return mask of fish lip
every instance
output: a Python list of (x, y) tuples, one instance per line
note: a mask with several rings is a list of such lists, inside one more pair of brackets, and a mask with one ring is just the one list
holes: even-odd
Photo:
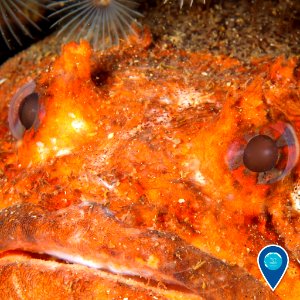
[[(240, 267), (226, 264), (221, 260), (206, 253), (188, 243), (173, 233), (140, 228), (130, 227), (111, 215), (110, 211), (105, 210), (101, 204), (90, 202), (84, 202), (69, 206), (59, 210), (49, 211), (39, 205), (31, 203), (16, 204), (0, 211), (0, 251), (21, 249), (30, 253), (38, 253), (58, 256), (66, 262), (67, 257), (77, 265), (88, 264), (96, 272), (98, 268), (115, 272), (122, 278), (128, 276), (161, 282), (165, 285), (177, 286), (199, 296), (212, 294), (216, 296), (223, 294), (223, 289), (228, 293), (234, 295), (240, 290), (241, 295), (254, 295), (258, 292), (268, 296), (268, 291), (257, 279)], [(202, 260), (206, 262), (199, 265)]]
[(2, 261), (8, 260), (10, 265), (12, 262), (30, 265), (34, 268), (34, 265), (39, 267), (42, 271), (43, 266), (47, 270), (57, 269), (63, 267), (67, 271), (75, 269), (77, 275), (85, 275), (87, 272), (101, 278), (106, 278), (127, 284), (128, 282), (145, 288), (151, 290), (153, 289), (158, 290), (162, 289), (175, 291), (186, 294), (197, 295), (193, 290), (189, 289), (182, 285), (163, 282), (140, 276), (136, 274), (128, 274), (116, 273), (104, 268), (98, 268), (77, 262), (73, 262), (61, 259), (56, 256), (41, 252), (37, 253), (18, 249), (16, 250), (12, 250), (5, 252), (0, 255), (0, 271)]

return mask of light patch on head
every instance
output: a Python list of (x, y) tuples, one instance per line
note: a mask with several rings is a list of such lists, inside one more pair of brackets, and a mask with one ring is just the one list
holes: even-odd
[(162, 97), (158, 100), (163, 104), (171, 105), (173, 102), (171, 99), (166, 96)]
[(36, 143), (37, 149), (41, 159), (46, 159), (51, 151), (56, 151), (56, 152), (55, 156), (58, 157), (64, 156), (69, 154), (71, 153), (71, 149), (69, 148), (58, 149), (58, 147), (56, 145), (57, 139), (55, 138), (51, 138), (50, 140), (52, 147), (48, 148), (49, 147), (46, 147), (44, 143), (39, 141)]
[(115, 186), (114, 184), (110, 184), (106, 181), (99, 177), (98, 180), (99, 183), (105, 187), (110, 190), (113, 190)]
[(15, 292), (18, 297), (18, 298), (23, 299), (25, 298), (23, 294), (22, 284), (21, 286), (18, 276), (14, 273), (13, 272), (12, 277), (13, 287)]
[(204, 94), (191, 88), (190, 90), (179, 90), (177, 93), (178, 105), (180, 110), (186, 109), (192, 107), (196, 107), (200, 105), (201, 104), (212, 103), (216, 104), (216, 100), (213, 97), (213, 93), (208, 94)]
[(36, 141), (37, 151), (39, 155), (42, 160), (46, 158), (47, 157), (49, 153), (49, 149), (46, 147), (45, 146), (43, 142), (38, 141), (37, 143)]
[(85, 131), (88, 131), (88, 126), (84, 119), (80, 113), (81, 112), (70, 112), (66, 115), (70, 118), (68, 120), (66, 117), (64, 124), (65, 127), (64, 127), (66, 131), (70, 131), (70, 134), (72, 133), (71, 131), (73, 130), (77, 133), (81, 133)]
[(158, 269), (160, 261), (159, 258), (154, 255), (150, 255), (147, 261), (147, 265), (152, 268), (157, 269)]
[(112, 132), (113, 133), (109, 133), (107, 137), (108, 139), (112, 139), (114, 137), (114, 133)]
[(169, 114), (168, 112), (163, 112), (158, 109), (152, 109), (148, 111), (151, 116), (151, 123), (156, 124), (160, 124), (165, 126), (166, 127), (170, 127), (170, 123), (172, 119)]
[(205, 185), (206, 183), (206, 182), (205, 178), (199, 170), (195, 172), (195, 178), (194, 176), (195, 181), (202, 185)]
[(300, 182), (297, 182), (294, 187), (294, 190), (291, 192), (292, 206), (294, 209), (295, 210), (300, 213)]
[(7, 79), (8, 78), (0, 78), (0, 85), (4, 83)]
[(207, 182), (200, 170), (200, 161), (196, 158), (191, 158), (190, 160), (185, 162), (184, 165), (186, 176), (188, 173), (188, 177), (194, 181), (195, 182), (201, 185), (205, 185)]
[(78, 119), (73, 121), (72, 120), (71, 124), (74, 130), (79, 133), (80, 132), (83, 130), (84, 130), (85, 127), (85, 123), (81, 120)]
[(71, 149), (65, 148), (67, 149), (60, 149), (58, 152), (57, 150), (56, 157), (60, 157), (71, 154)]

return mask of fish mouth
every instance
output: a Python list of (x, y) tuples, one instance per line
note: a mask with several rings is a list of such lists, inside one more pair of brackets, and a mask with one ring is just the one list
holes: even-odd
[(270, 291), (257, 280), (238, 266), (231, 266), (190, 245), (174, 234), (154, 230), (129, 227), (117, 220), (107, 208), (97, 203), (84, 202), (56, 211), (46, 211), (39, 205), (27, 203), (18, 204), (7, 208), (0, 211), (0, 251), (5, 255), (2, 259), (22, 253), (23, 257), (48, 266), (58, 266), (69, 269), (79, 269), (84, 272), (91, 272), (116, 278), (124, 280), (131, 280), (137, 283), (154, 287), (160, 284), (169, 289), (205, 297), (209, 296), (222, 297), (225, 293), (229, 295), (253, 296), (260, 295), (269, 296)]
[[(136, 276), (121, 276), (105, 270), (94, 269), (80, 264), (66, 262), (43, 254), (30, 253), (22, 251), (11, 251), (0, 259), (0, 295), (4, 295), (1, 290), (8, 291), (6, 290), (14, 291), (9, 294), (14, 299), (18, 299), (19, 294), (27, 295), (26, 290), (32, 290), (33, 287), (37, 291), (35, 299), (42, 299), (40, 289), (42, 288), (47, 295), (51, 295), (56, 299), (65, 299), (65, 295), (72, 296), (77, 299), (127, 299), (131, 299), (131, 297), (137, 299), (181, 299), (198, 300), (204, 298), (180, 286), (172, 285)], [(54, 291), (53, 286), (58, 287), (58, 289)], [(91, 297), (90, 290), (94, 291)], [(48, 283), (46, 286), (44, 282)]]
[(127, 285), (143, 288), (154, 291), (169, 290), (181, 293), (182, 294), (192, 295), (193, 291), (190, 290), (182, 285), (173, 283), (164, 282), (153, 279), (140, 276), (137, 274), (124, 273), (125, 266), (119, 270), (115, 269), (103, 268), (94, 265), (90, 262), (85, 261), (83, 258), (75, 257), (58, 258), (64, 255), (61, 253), (52, 255), (41, 253), (30, 252), (19, 249), (16, 250), (6, 251), (0, 255), (0, 269), (6, 263), (11, 265), (14, 263), (21, 265), (26, 268), (27, 267), (36, 268), (51, 273), (51, 270), (59, 269), (63, 269), (67, 272), (76, 272), (76, 275), (80, 274), (83, 276), (87, 273), (94, 276), (111, 281), (117, 281)]

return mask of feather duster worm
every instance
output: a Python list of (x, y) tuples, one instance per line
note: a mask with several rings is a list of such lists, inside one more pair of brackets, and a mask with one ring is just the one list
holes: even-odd
[[(181, 9), (186, 2), (190, 7), (193, 5), (194, 0), (178, 0), (180, 8)], [(205, 4), (206, 4), (206, 0), (202, 0), (202, 3)], [(169, 0), (164, 0), (164, 3), (167, 3), (168, 1)]]
[(46, 0), (43, 1), (33, 0), (24, 1), (20, 0), (0, 0), (0, 32), (3, 39), (8, 48), (11, 50), (16, 42), (21, 47), (23, 44), (20, 33), (28, 37), (33, 38), (31, 31), (34, 27), (37, 30), (42, 31), (38, 24), (39, 19), (45, 19), (44, 14), (46, 10)]
[(143, 15), (135, 9), (138, 5), (137, 1), (131, 0), (65, 0), (51, 3), (48, 7), (56, 10), (49, 16), (52, 17), (59, 16), (58, 20), (51, 26), (53, 27), (61, 23), (62, 25), (58, 32), (58, 36), (63, 36), (65, 41), (72, 40), (78, 41), (80, 39), (84, 39), (89, 41), (95, 50), (100, 50), (118, 44), (120, 39), (127, 37), (128, 32), (133, 32), (132, 23), (137, 23), (135, 18)]
[[(179, 0), (179, 4), (181, 9), (184, 3), (185, 2), (186, 2), (185, 0)], [(189, 5), (192, 6), (193, 2), (193, 0), (189, 0), (187, 1), (188, 3), (189, 1)]]

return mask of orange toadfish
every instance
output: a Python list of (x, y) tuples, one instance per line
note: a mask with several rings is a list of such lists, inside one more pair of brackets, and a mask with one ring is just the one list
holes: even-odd
[[(0, 219), (0, 299), (264, 299), (299, 299), (300, 291), (299, 268), (300, 250), (300, 186), (299, 182), (300, 86), (299, 62), (294, 58), (261, 59), (245, 64), (228, 57), (150, 47), (151, 37), (145, 32), (142, 37), (134, 38), (119, 49), (112, 49), (102, 53), (94, 52), (86, 42), (66, 44), (59, 56), (53, 57), (44, 52), (45, 43), (35, 47), (35, 53), (45, 53), (41, 57), (23, 52), (0, 67), (1, 128), (0, 179), (1, 184)], [(265, 284), (256, 262), (259, 251), (268, 244), (279, 244), (289, 252), (290, 265), (275, 293)]]

